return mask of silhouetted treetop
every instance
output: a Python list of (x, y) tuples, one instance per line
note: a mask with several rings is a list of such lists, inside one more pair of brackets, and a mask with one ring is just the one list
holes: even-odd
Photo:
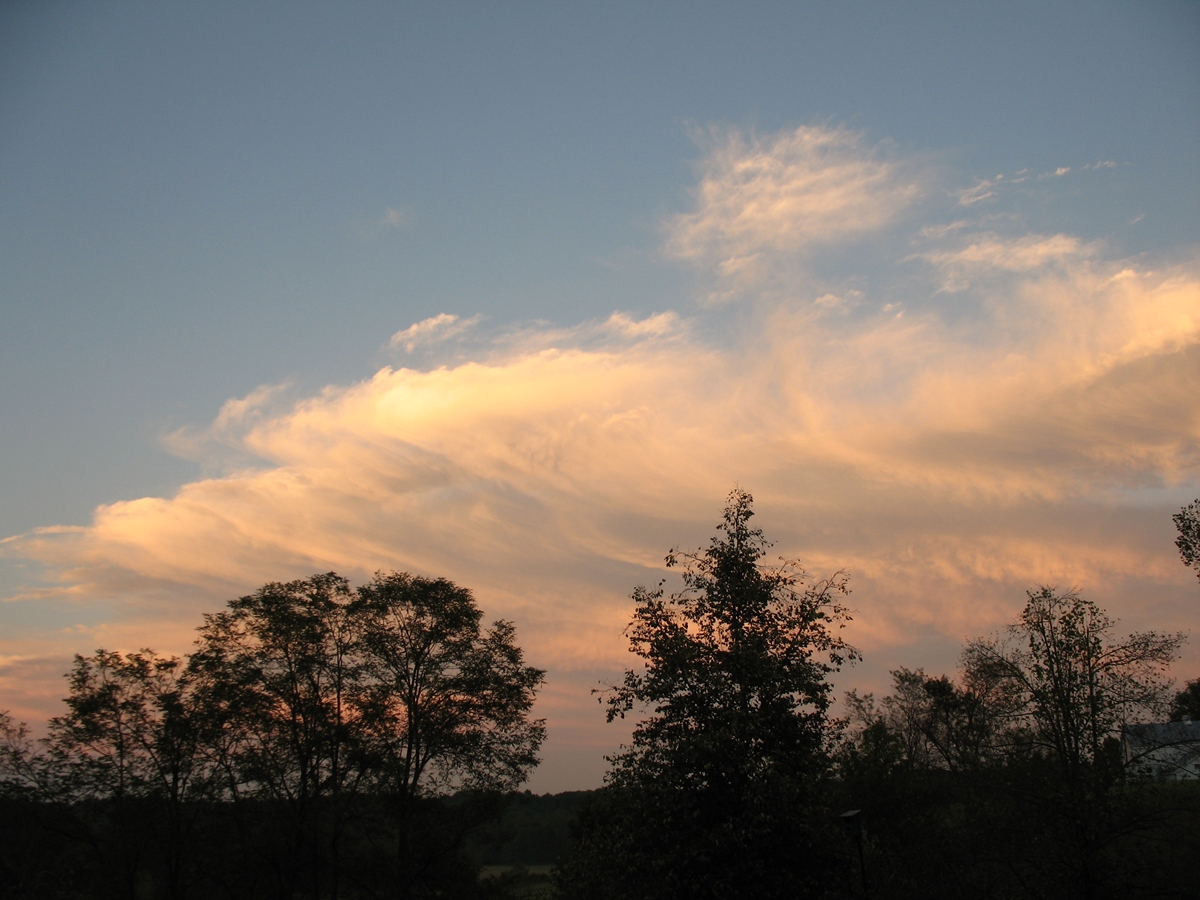
[(1200, 579), (1200, 498), (1186, 505), (1173, 517), (1178, 533), (1176, 544), (1184, 564), (1196, 570), (1197, 575)]

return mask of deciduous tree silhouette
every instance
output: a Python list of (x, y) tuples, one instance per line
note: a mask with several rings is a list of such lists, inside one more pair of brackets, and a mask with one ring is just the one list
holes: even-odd
[[(362, 587), (353, 609), (359, 632), (360, 685), (359, 722), (373, 792), (384, 801), (395, 842), (399, 894), (407, 894), (422, 871), (436, 865), (446, 849), (429, 841), (428, 800), (455, 792), (497, 792), (514, 790), (538, 762), (536, 753), (545, 735), (544, 721), (528, 717), (544, 671), (525, 665), (511, 623), (499, 620), (486, 630), (471, 592), (448, 581), (391, 572)], [(458, 824), (459, 830), (476, 823), (468, 808)]]
[(1196, 499), (1182, 509), (1172, 517), (1178, 531), (1176, 544), (1184, 564), (1196, 570), (1197, 575), (1200, 579), (1200, 499)]
[(1197, 819), (1190, 792), (1128, 783), (1119, 741), (1123, 724), (1162, 718), (1170, 695), (1166, 669), (1175, 656), (1183, 636), (1143, 633), (1121, 638), (1104, 611), (1075, 592), (1045, 587), (1030, 592), (1019, 620), (995, 638), (974, 640), (965, 648), (959, 681), (902, 668), (893, 672), (894, 692), (877, 703), (872, 696), (848, 695), (848, 705), (858, 728), (840, 754), (842, 784), (848, 803), (875, 814), (880, 889), (888, 896), (1102, 897), (1169, 896), (1183, 871), (1172, 863), (1171, 841), (1180, 842)]
[(161, 657), (149, 650), (126, 654), (99, 650), (91, 656), (76, 656), (69, 680), (66, 714), (51, 719), (46, 739), (31, 741), (25, 728), (1, 716), (0, 775), (7, 801), (21, 801), (30, 825), (42, 825), (60, 841), (83, 849), (55, 875), (68, 881), (75, 865), (91, 871), (95, 897), (130, 896), (148, 891), (165, 898), (184, 897), (190, 870), (196, 863), (193, 844), (198, 800), (206, 796), (207, 772), (193, 686), (181, 660)]
[(1194, 721), (1200, 721), (1200, 677), (1187, 682), (1183, 689), (1175, 694), (1172, 704), (1170, 717), (1172, 721), (1181, 721), (1186, 717)]
[(1020, 701), (1016, 712), (1022, 719), (1021, 736), (1027, 736), (1034, 748), (1054, 761), (1072, 783), (1112, 757), (1121, 726), (1145, 716), (1154, 717), (1164, 715), (1171, 685), (1165, 674), (1185, 637), (1181, 634), (1137, 633), (1116, 641), (1113, 621), (1098, 606), (1074, 591), (1059, 592), (1049, 586), (1028, 593), (1028, 601), (1018, 620), (998, 638), (973, 641), (963, 654), (967, 676), (1002, 681)]
[(271, 583), (204, 618), (196, 650), (186, 663), (146, 651), (125, 655), (104, 651), (75, 660), (65, 714), (51, 721), (48, 738), (33, 742), (25, 728), (0, 713), (0, 816), (20, 808), (41, 817), (59, 840), (39, 843), (46, 860), (12, 867), (0, 851), (0, 895), (10, 868), (23, 889), (12, 896), (180, 897), (191, 896), (334, 898), (341, 896), (475, 896), (483, 889), (460, 854), (464, 832), (497, 809), (498, 796), (520, 784), (534, 766), (546, 729), (529, 714), (544, 672), (525, 664), (511, 624), (501, 620), (486, 628), (471, 592), (446, 580), (383, 573), (355, 592), (343, 577), (330, 573), (287, 583)]

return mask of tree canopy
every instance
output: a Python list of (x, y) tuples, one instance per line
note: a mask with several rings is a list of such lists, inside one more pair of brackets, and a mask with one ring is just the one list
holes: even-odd
[(1036, 749), (1057, 761), (1069, 773), (1079, 772), (1101, 760), (1106, 743), (1118, 738), (1121, 726), (1147, 716), (1164, 716), (1171, 688), (1166, 673), (1185, 637), (1181, 634), (1136, 633), (1118, 641), (1113, 633), (1116, 625), (1098, 606), (1075, 591), (1060, 592), (1049, 586), (1028, 593), (1028, 601), (1018, 620), (1000, 638), (972, 641), (964, 655), (965, 670), (975, 677), (1000, 681), (1018, 702), (1010, 717)]
[(525, 663), (511, 623), (501, 620), (486, 628), (471, 592), (446, 580), (383, 572), (356, 590), (334, 572), (286, 583), (270, 583), (204, 619), (195, 651), (185, 661), (146, 650), (125, 655), (104, 650), (75, 659), (65, 714), (51, 721), (48, 738), (36, 743), (9, 718), (0, 719), (3, 793), (54, 819), (53, 828), (95, 851), (90, 863), (74, 858), (83, 880), (111, 885), (88, 895), (183, 897), (197, 892), (226, 896), (337, 897), (347, 889), (345, 872), (353, 871), (356, 895), (409, 896), (422, 891), (475, 890), (474, 876), (456, 854), (466, 830), (496, 810), (491, 798), (516, 788), (534, 767), (546, 729), (529, 713), (545, 673)]
[(831, 689), (827, 676), (858, 653), (841, 638), (840, 629), (850, 617), (839, 601), (848, 591), (843, 574), (809, 584), (802, 568), (791, 560), (772, 567), (762, 562), (771, 544), (748, 522), (753, 515), (752, 496), (740, 490), (730, 494), (718, 535), (702, 552), (667, 555), (667, 567), (683, 566), (684, 590), (667, 597), (661, 588), (634, 591), (635, 611), (627, 633), (632, 651), (646, 661), (642, 670), (627, 669), (623, 683), (610, 689), (606, 698), (609, 722), (639, 707), (652, 707), (653, 715), (637, 723), (631, 748), (617, 758), (611, 779), (646, 779), (700, 789), (737, 801), (752, 783), (782, 772), (789, 776), (819, 772), (827, 746)]
[[(1200, 678), (1177, 690), (1167, 676), (1184, 635), (1145, 632), (1123, 635), (1103, 609), (1077, 591), (1039, 586), (1007, 629), (966, 643), (956, 674), (897, 667), (887, 696), (847, 692), (845, 721), (833, 716), (833, 676), (860, 654), (841, 635), (850, 620), (845, 573), (812, 579), (794, 559), (769, 560), (771, 544), (756, 526), (751, 494), (735, 489), (707, 547), (666, 554), (667, 577), (652, 588), (636, 587), (626, 636), (637, 663), (597, 693), (608, 721), (634, 718), (630, 741), (611, 755), (603, 789), (561, 799), (513, 795), (536, 764), (546, 725), (531, 712), (544, 672), (526, 663), (511, 622), (486, 623), (471, 591), (447, 580), (392, 571), (355, 588), (336, 572), (266, 585), (204, 617), (194, 651), (182, 659), (142, 650), (76, 656), (64, 708), (41, 739), (0, 711), (0, 898), (79, 897), (174, 900), (202, 896), (291, 899), (532, 897), (548, 876), (522, 869), (480, 878), (480, 866), (519, 822), (527, 833), (491, 862), (520, 861), (518, 845), (545, 855), (569, 845), (553, 876), (554, 896), (582, 900), (760, 900), (868, 896), (905, 898), (1190, 897), (1200, 848), (1200, 796), (1194, 778)], [(1197, 565), (1199, 500), (1175, 516), (1183, 561)], [(573, 840), (566, 839), (566, 818), (579, 810)]]
[[(902, 668), (893, 671), (893, 693), (880, 699), (850, 692), (847, 699), (854, 727), (839, 754), (839, 773), (847, 804), (861, 805), (871, 818), (877, 843), (870, 858), (889, 896), (1081, 897), (1173, 896), (1162, 885), (1192, 878), (1175, 863), (1176, 849), (1192, 839), (1198, 810), (1194, 791), (1166, 792), (1158, 785), (1140, 784), (1139, 758), (1122, 750), (1125, 725), (1163, 720), (1173, 693), (1166, 673), (1184, 636), (1149, 632), (1120, 636), (1108, 614), (1075, 591), (1044, 586), (1027, 594), (1027, 603), (1014, 623), (999, 634), (967, 643), (958, 679)], [(1183, 691), (1175, 697), (1178, 712), (1191, 697)]]
[(1176, 544), (1184, 564), (1196, 570), (1197, 575), (1200, 579), (1200, 498), (1185, 506), (1172, 517), (1178, 532)]
[(817, 803), (813, 784), (826, 772), (834, 730), (829, 714), (832, 692), (827, 676), (858, 654), (839, 634), (849, 616), (840, 599), (848, 592), (844, 575), (811, 582), (797, 563), (785, 560), (772, 567), (764, 559), (771, 544), (751, 524), (753, 499), (738, 489), (730, 495), (717, 534), (705, 550), (667, 555), (667, 567), (682, 566), (683, 590), (667, 596), (662, 587), (634, 590), (635, 612), (627, 632), (631, 651), (643, 659), (643, 668), (627, 670), (623, 682), (603, 692), (609, 721), (646, 708), (651, 714), (637, 722), (630, 745), (613, 757), (605, 794), (585, 818), (579, 854), (563, 869), (563, 890), (583, 896), (673, 897), (767, 897), (817, 893), (815, 883), (832, 870), (830, 853), (809, 827)]

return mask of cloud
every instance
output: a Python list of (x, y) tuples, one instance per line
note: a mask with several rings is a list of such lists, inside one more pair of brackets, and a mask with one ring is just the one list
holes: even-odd
[(693, 192), (694, 208), (667, 220), (667, 252), (739, 284), (755, 283), (780, 258), (796, 260), (814, 250), (879, 230), (889, 224), (921, 194), (920, 185), (907, 166), (885, 158), (879, 149), (865, 146), (862, 134), (841, 128), (808, 126), (767, 136), (730, 129), (711, 129), (702, 141), (707, 152), (699, 164), (699, 183)]
[[(990, 179), (977, 179), (975, 184), (968, 188), (964, 188), (949, 192), (956, 198), (959, 205), (969, 207), (981, 202), (995, 199), (1005, 185), (1014, 185), (1026, 182), (1031, 177), (1029, 168), (1024, 168), (1014, 173), (1007, 180), (1003, 174), (998, 174)], [(1062, 177), (1073, 171), (1071, 166), (1061, 166), (1052, 171), (1042, 173), (1036, 176), (1037, 181)], [(1084, 170), (1113, 167), (1117, 164), (1111, 161), (1102, 161), (1083, 166)]]
[(813, 306), (829, 310), (835, 310), (844, 313), (860, 304), (864, 295), (862, 291), (854, 289), (847, 289), (838, 294), (832, 292), (823, 294), (813, 300)]
[[(434, 369), (383, 367), (369, 378), (290, 400), (280, 388), (264, 388), (226, 404), (209, 427), (189, 435), (192, 459), (231, 451), (247, 462), (195, 480), (171, 495), (101, 505), (88, 526), (41, 529), (0, 542), (0, 553), (41, 563), (48, 577), (9, 600), (35, 606), (62, 624), (0, 638), (0, 687), (24, 693), (31, 709), (58, 690), (50, 662), (98, 646), (186, 651), (200, 615), (265, 582), (336, 569), (358, 580), (391, 568), (450, 577), (474, 589), (489, 616), (513, 618), (532, 662), (551, 669), (544, 710), (551, 723), (550, 772), (575, 765), (552, 743), (560, 733), (595, 758), (621, 738), (606, 731), (586, 690), (628, 664), (623, 637), (632, 586), (658, 582), (666, 549), (704, 544), (734, 483), (753, 491), (767, 535), (817, 574), (849, 569), (857, 618), (848, 637), (868, 651), (868, 664), (840, 686), (902, 664), (949, 668), (964, 638), (1000, 627), (1019, 608), (1024, 589), (1045, 582), (1079, 586), (1134, 628), (1183, 629), (1194, 616), (1194, 581), (1174, 556), (1169, 512), (1200, 489), (1200, 290), (1195, 263), (1157, 270), (1105, 258), (1101, 248), (1068, 234), (1000, 235), (959, 223), (913, 228), (924, 265), (877, 259), (871, 289), (817, 284), (806, 273), (779, 267), (770, 289), (753, 296), (742, 280), (737, 321), (724, 310), (612, 315), (565, 329), (535, 322), (496, 335), (474, 355)], [(721, 131), (701, 168), (695, 208), (667, 221), (671, 251), (706, 267), (715, 292), (759, 265), (893, 223), (914, 197), (912, 183), (847, 131), (812, 128), (755, 138)], [(442, 313), (396, 333), (389, 343), (408, 352), (452, 338), (479, 321)], [(962, 285), (951, 299), (938, 292), (951, 277)], [(579, 786), (569, 781), (536, 783), (540, 790)]]
[(442, 343), (459, 336), (479, 323), (482, 317), (478, 315), (465, 319), (453, 314), (442, 313), (436, 316), (425, 319), (393, 334), (389, 341), (389, 346), (394, 348), (399, 347), (410, 353), (420, 347)]
[(663, 313), (653, 314), (639, 321), (634, 319), (626, 313), (616, 312), (604, 323), (604, 329), (610, 333), (636, 339), (651, 336), (664, 336), (676, 331), (681, 327), (681, 319), (673, 310)]
[[(882, 582), (920, 582), (903, 560), (908, 552), (958, 585), (1010, 568), (1031, 583), (1044, 575), (1035, 559), (1054, 556), (1055, 537), (1036, 554), (1013, 551), (1001, 565), (964, 550), (982, 535), (996, 547), (1027, 545), (1028, 530), (942, 533), (950, 521), (986, 509), (1083, 501), (1144, 480), (1177, 484), (1195, 477), (1200, 420), (1196, 408), (1200, 291), (1194, 278), (1086, 265), (1078, 272), (1048, 274), (1018, 265), (1025, 278), (970, 332), (928, 313), (898, 319), (882, 313), (851, 324), (820, 325), (799, 305), (773, 305), (736, 345), (720, 349), (692, 335), (663, 343), (678, 316), (606, 319), (612, 340), (584, 348), (570, 344), (516, 351), (506, 358), (428, 371), (382, 369), (363, 383), (327, 389), (272, 416), (249, 415), (260, 407), (254, 396), (227, 406), (213, 426), (227, 442), (238, 424), (240, 448), (267, 467), (194, 482), (169, 498), (147, 498), (101, 506), (89, 528), (33, 532), (10, 543), (8, 550), (57, 568), (84, 596), (159, 595), (166, 585), (185, 585), (225, 597), (265, 580), (330, 569), (365, 575), (378, 567), (447, 573), (479, 587), (497, 613), (525, 615), (538, 634), (540, 655), (560, 666), (611, 661), (620, 650), (612, 629), (623, 615), (625, 588), (654, 576), (661, 551), (713, 519), (721, 497), (734, 480), (754, 489), (768, 508), (790, 511), (797, 553), (816, 546), (830, 565), (849, 562)], [(1144, 556), (1094, 553), (1104, 573), (1132, 576), (1149, 566)], [(903, 523), (891, 537), (855, 520), (872, 508)], [(898, 600), (887, 616), (899, 621), (923, 619), (921, 605)], [(873, 534), (869, 543), (829, 541), (827, 533), (855, 527)], [(1068, 567), (1081, 583), (1096, 577)]]
[(205, 474), (222, 474), (246, 468), (259, 468), (259, 461), (241, 446), (241, 435), (251, 426), (270, 414), (280, 412), (287, 408), (287, 397), (292, 385), (289, 380), (275, 385), (261, 385), (245, 397), (230, 399), (223, 404), (214, 421), (206, 428), (183, 427), (160, 437), (159, 444), (170, 453), (181, 458), (201, 463)]
[(997, 194), (995, 189), (1002, 176), (997, 176), (995, 180), (979, 179), (973, 187), (957, 190), (954, 194), (957, 198), (959, 205), (966, 206), (971, 206), (977, 203), (994, 198)]
[(944, 238), (948, 235), (969, 227), (970, 223), (966, 220), (956, 220), (950, 223), (925, 226), (921, 228), (918, 232), (919, 237), (927, 239), (940, 239)]
[(381, 225), (397, 228), (411, 228), (415, 222), (415, 217), (411, 210), (403, 208), (388, 207), (379, 221)]
[(1087, 247), (1076, 237), (1064, 234), (1050, 235), (1027, 234), (1017, 238), (1009, 238), (988, 232), (967, 234), (963, 245), (952, 249), (942, 249), (917, 255), (909, 259), (924, 259), (942, 270), (946, 279), (943, 283), (943, 290), (954, 292), (964, 289), (980, 277), (1000, 272), (1011, 273), (1027, 273), (1050, 266), (1060, 266), (1079, 261), (1092, 254), (1095, 248)]

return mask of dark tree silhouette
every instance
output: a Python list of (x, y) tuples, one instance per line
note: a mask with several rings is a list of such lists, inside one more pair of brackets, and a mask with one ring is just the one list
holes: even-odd
[(1200, 677), (1187, 682), (1184, 688), (1176, 693), (1173, 700), (1171, 710), (1171, 720), (1176, 721), (1181, 721), (1186, 717), (1194, 721), (1200, 721)]
[(1122, 640), (1114, 640), (1114, 623), (1098, 606), (1072, 590), (1060, 593), (1050, 586), (1028, 592), (1028, 601), (1018, 621), (997, 639), (972, 641), (963, 655), (967, 675), (1002, 682), (1019, 701), (1013, 723), (1021, 726), (1020, 735), (1058, 764), (1072, 783), (1107, 757), (1124, 724), (1164, 714), (1169, 696), (1169, 682), (1165, 675), (1185, 637), (1181, 634), (1135, 633)]
[(372, 777), (390, 793), (409, 799), (461, 790), (514, 790), (538, 762), (536, 754), (545, 734), (544, 721), (527, 717), (545, 672), (524, 664), (511, 622), (496, 621), (489, 630), (481, 627), (482, 615), (469, 591), (443, 579), (428, 579), (401, 573), (381, 574), (360, 590), (355, 612), (360, 625), (360, 652), (365, 690), (359, 710), (372, 759)]
[(763, 564), (769, 546), (760, 529), (751, 528), (752, 496), (739, 489), (731, 493), (718, 534), (702, 552), (668, 555), (667, 566), (683, 565), (684, 590), (667, 597), (662, 589), (634, 591), (635, 612), (627, 632), (632, 650), (645, 661), (643, 670), (628, 670), (622, 683), (606, 691), (608, 721), (647, 707), (653, 712), (635, 727), (632, 744), (614, 757), (602, 799), (584, 816), (579, 851), (561, 870), (560, 889), (572, 896), (668, 897), (760, 897), (818, 895), (828, 885), (833, 859), (814, 825), (815, 783), (826, 773), (831, 735), (829, 674), (858, 655), (839, 635), (849, 616), (839, 600), (847, 591), (844, 575), (810, 583), (797, 563)]
[[(445, 580), (384, 573), (356, 591), (339, 575), (330, 573), (288, 583), (271, 583), (206, 618), (188, 663), (146, 651), (124, 655), (103, 650), (75, 661), (65, 715), (51, 721), (48, 738), (32, 741), (26, 728), (0, 713), (0, 896), (167, 898), (194, 896), (333, 898), (349, 896), (477, 896), (483, 888), (461, 852), (469, 829), (501, 810), (503, 793), (517, 788), (536, 764), (545, 724), (529, 715), (543, 672), (525, 664), (511, 624), (500, 620), (485, 628), (471, 592)], [(43, 839), (5, 824), (13, 812), (42, 825)]]
[(482, 616), (470, 592), (444, 579), (428, 579), (402, 573), (380, 574), (359, 590), (359, 599), (353, 608), (359, 631), (358, 654), (362, 692), (357, 711), (373, 793), (382, 800), (387, 833), (393, 834), (395, 853), (395, 894), (407, 897), (429, 872), (444, 863), (446, 847), (460, 842), (468, 827), (478, 822), (480, 806), (458, 806), (455, 820), (447, 822), (444, 807), (427, 802), (454, 792), (498, 792), (515, 790), (538, 762), (537, 751), (545, 735), (544, 721), (528, 717), (544, 671), (525, 665), (511, 622), (497, 621), (488, 630), (481, 627)]
[(68, 712), (50, 721), (44, 756), (25, 759), (44, 798), (74, 811), (65, 824), (71, 833), (94, 847), (104, 870), (114, 879), (113, 893), (123, 890), (133, 894), (152, 886), (161, 897), (184, 897), (190, 868), (195, 862), (192, 845), (197, 812), (190, 802), (206, 797), (207, 768), (192, 682), (180, 659), (160, 657), (149, 649), (127, 655), (98, 649), (93, 656), (77, 655), (69, 679)]
[(845, 748), (857, 752), (856, 738), (863, 737), (876, 750), (893, 743), (897, 760), (916, 770), (968, 771), (1003, 758), (1006, 742), (1005, 733), (1022, 707), (1022, 700), (998, 672), (981, 667), (965, 672), (961, 686), (946, 676), (928, 677), (922, 669), (910, 670), (903, 667), (891, 672), (894, 692), (877, 703), (871, 693), (861, 696), (855, 691), (847, 692), (846, 701), (851, 719), (860, 729)]
[(1200, 579), (1200, 498), (1182, 508), (1173, 518), (1179, 534), (1175, 542), (1184, 564), (1196, 570), (1197, 575)]
[(973, 640), (964, 651), (958, 680), (903, 668), (893, 671), (893, 692), (880, 700), (851, 692), (846, 698), (855, 726), (838, 756), (846, 806), (861, 806), (875, 826), (868, 861), (878, 879), (872, 894), (900, 897), (1079, 897), (1184, 896), (1176, 891), (1191, 880), (1183, 847), (1196, 845), (1197, 798), (1191, 784), (1162, 785), (1137, 780), (1138, 758), (1122, 753), (1121, 736), (1124, 725), (1162, 719), (1170, 693), (1166, 669), (1174, 658), (1183, 636), (1143, 633), (1121, 637), (1104, 611), (1075, 592), (1046, 587), (1030, 592), (1019, 619), (996, 638)]
[(256, 811), (262, 803), (271, 805), (276, 826), (266, 831), (257, 827), (257, 820), (236, 820), (248, 843), (261, 838), (279, 892), (320, 896), (327, 886), (337, 894), (339, 841), (346, 828), (347, 799), (356, 793), (365, 775), (355, 707), (361, 693), (352, 607), (355, 598), (346, 579), (331, 573), (287, 583), (269, 583), (254, 593), (231, 601), (223, 612), (207, 615), (189, 665), (209, 720), (218, 725), (213, 747), (216, 765), (225, 774), (223, 799), (257, 801), (244, 809)]

